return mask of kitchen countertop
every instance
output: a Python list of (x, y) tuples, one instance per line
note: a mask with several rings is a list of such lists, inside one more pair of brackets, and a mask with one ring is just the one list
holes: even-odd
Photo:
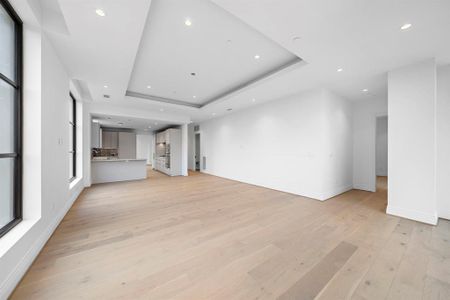
[(118, 159), (115, 158), (111, 159), (92, 159), (91, 162), (119, 162), (136, 161), (147, 161), (147, 159)]

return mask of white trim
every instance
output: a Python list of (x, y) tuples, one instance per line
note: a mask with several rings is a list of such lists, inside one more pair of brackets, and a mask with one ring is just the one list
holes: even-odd
[(432, 214), (424, 213), (423, 212), (409, 209), (402, 208), (390, 205), (387, 206), (386, 213), (388, 214), (405, 218), (425, 223), (433, 225), (437, 225), (438, 217), (436, 213)]
[(439, 214), (439, 218), (441, 218), (445, 219), (450, 220), (450, 212), (442, 212), (440, 213)]
[[(208, 170), (203, 170), (203, 169), (199, 171), (204, 174), (221, 178), (234, 181), (264, 188), (285, 193), (286, 193), (319, 201), (325, 201), (328, 199), (352, 189), (352, 185), (347, 186), (335, 189), (331, 192), (327, 192), (327, 195), (321, 191), (300, 191), (292, 189), (288, 189), (277, 187), (267, 185), (239, 178), (231, 177), (220, 175), (213, 173)], [(325, 197), (330, 196), (327, 198)]]
[(74, 180), (69, 183), (69, 191), (70, 191), (74, 190), (81, 181), (83, 179), (80, 177), (76, 177)]
[[(9, 251), (22, 237), (28, 233), (28, 231), (34, 227), (36, 223), (38, 223), (41, 217), (36, 218), (32, 218), (24, 219), (20, 222), (14, 227), (6, 234), (0, 239), (0, 259), (2, 259)], [(0, 286), (1, 289), (1, 283)]]
[(374, 190), (372, 185), (365, 183), (354, 183), (353, 188), (359, 190), (367, 191), (372, 192), (376, 192), (376, 190)]
[(0, 299), (7, 299), (11, 294), (14, 290), (16, 286), (20, 281), (53, 233), (56, 229), (75, 201), (84, 189), (83, 185), (79, 184), (74, 191), (73, 195), (66, 204), (64, 208), (49, 225), (45, 231), (38, 237), (34, 243), (19, 262), (14, 269), (9, 275), (5, 281), (0, 285)]
[(320, 199), (322, 201), (324, 201), (332, 198), (348, 191), (353, 189), (353, 186), (351, 185), (344, 185), (346, 186), (342, 186), (334, 188), (323, 193)]

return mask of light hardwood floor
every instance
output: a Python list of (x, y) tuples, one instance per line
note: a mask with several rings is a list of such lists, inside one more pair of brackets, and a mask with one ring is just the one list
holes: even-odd
[(259, 299), (450, 299), (450, 222), (441, 220), (436, 227), (386, 215), (386, 178), (379, 178), (377, 194), (354, 190), (324, 202), (318, 201), (194, 172), (188, 177), (170, 177), (150, 171), (148, 180), (132, 182), (96, 185), (84, 191), (62, 222), (14, 293), (11, 299)]

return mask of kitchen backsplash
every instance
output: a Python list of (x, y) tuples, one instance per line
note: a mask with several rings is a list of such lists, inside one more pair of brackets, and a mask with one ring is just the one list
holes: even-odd
[(117, 157), (118, 155), (118, 149), (108, 149), (96, 148), (92, 148), (92, 157)]

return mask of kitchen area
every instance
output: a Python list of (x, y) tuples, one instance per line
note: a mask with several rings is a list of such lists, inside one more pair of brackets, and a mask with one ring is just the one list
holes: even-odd
[(170, 128), (163, 131), (159, 132), (155, 134), (155, 162), (154, 169), (163, 173), (170, 176), (178, 176), (182, 175), (181, 166), (181, 130), (179, 129)]
[(181, 165), (181, 130), (167, 124), (161, 124), (155, 121), (138, 119), (133, 119), (114, 116), (92, 116), (91, 131), (91, 180), (92, 184), (146, 179), (150, 168), (169, 176), (182, 176)]

